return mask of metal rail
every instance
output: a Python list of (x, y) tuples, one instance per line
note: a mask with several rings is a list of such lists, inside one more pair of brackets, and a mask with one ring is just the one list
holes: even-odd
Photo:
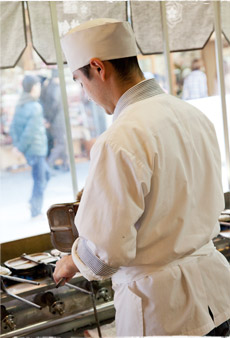
[(170, 52), (169, 43), (168, 30), (167, 19), (166, 6), (165, 1), (160, 1), (161, 12), (162, 28), (163, 39), (164, 51), (164, 55), (166, 67), (166, 73), (168, 82), (169, 92), (169, 93), (173, 95), (173, 91), (172, 76), (170, 62)]
[(33, 281), (18, 277), (11, 276), (7, 275), (4, 275), (0, 274), (0, 278), (4, 278), (10, 280), (18, 282), (28, 283), (29, 284), (40, 285), (40, 282)]
[[(10, 338), (18, 336), (24, 336), (29, 334), (36, 333), (42, 330), (49, 329), (47, 328), (55, 327), (62, 324), (76, 320), (80, 320), (89, 316), (94, 316), (94, 310), (92, 309), (88, 309), (90, 310), (86, 310), (79, 312), (79, 313), (56, 319), (53, 319), (46, 321), (27, 326), (27, 327), (19, 329), (0, 335), (0, 338)], [(97, 305), (96, 309), (99, 314), (104, 311), (113, 310), (114, 308), (114, 302), (112, 301), (99, 305)]]
[(41, 308), (42, 310), (42, 307), (38, 305), (37, 304), (30, 301), (14, 294), (8, 291), (3, 282), (2, 280), (1, 282), (1, 287), (4, 292), (9, 296), (18, 300), (22, 302), (32, 306), (40, 310)]

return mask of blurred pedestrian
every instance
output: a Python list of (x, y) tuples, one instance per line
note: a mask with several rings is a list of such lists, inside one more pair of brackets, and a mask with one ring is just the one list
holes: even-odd
[(58, 169), (65, 171), (69, 169), (67, 150), (66, 143), (65, 129), (63, 108), (62, 104), (60, 86), (58, 74), (58, 69), (53, 69), (51, 78), (43, 89), (41, 97), (40, 96), (41, 103), (44, 109), (44, 115), (49, 125), (48, 132), (52, 139), (53, 148), (50, 151), (48, 159), (48, 163), (51, 168)]
[(194, 59), (191, 66), (191, 73), (187, 76), (185, 78), (183, 86), (182, 98), (185, 100), (196, 99), (206, 97), (208, 96), (207, 85), (207, 81), (206, 74), (200, 70), (201, 66), (200, 61), (199, 59)]
[(47, 140), (45, 124), (42, 107), (38, 101), (37, 101), (40, 95), (41, 87), (40, 80), (37, 76), (29, 75), (24, 78), (22, 84), (23, 88), (23, 92), (16, 107), (14, 117), (10, 129), (10, 133), (14, 146), (22, 153), (23, 153), (28, 163), (32, 169), (33, 186), (32, 195), (30, 200), (31, 210), (31, 216), (35, 217), (41, 213), (42, 205), (43, 203), (44, 191), (50, 176), (48, 165), (46, 161), (47, 151)]

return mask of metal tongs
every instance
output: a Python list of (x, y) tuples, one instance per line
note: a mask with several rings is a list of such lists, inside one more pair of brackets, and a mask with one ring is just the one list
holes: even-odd
[(0, 274), (1, 282), (1, 287), (4, 292), (8, 295), (18, 300), (28, 304), (35, 307), (39, 309), (43, 308), (42, 307), (24, 298), (18, 296), (8, 291), (2, 279), (6, 279), (11, 280), (18, 282), (29, 283), (29, 284), (40, 285), (40, 283), (38, 282), (32, 281), (25, 279), (17, 277), (10, 276), (8, 275), (4, 275)]

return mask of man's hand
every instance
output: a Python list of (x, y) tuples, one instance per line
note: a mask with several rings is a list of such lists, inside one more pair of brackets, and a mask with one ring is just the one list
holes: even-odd
[(61, 260), (57, 261), (55, 270), (53, 274), (53, 278), (56, 284), (63, 278), (65, 278), (61, 284), (62, 285), (64, 285), (66, 281), (67, 282), (79, 271), (75, 264), (74, 263), (71, 255), (67, 255), (69, 256), (64, 256)]

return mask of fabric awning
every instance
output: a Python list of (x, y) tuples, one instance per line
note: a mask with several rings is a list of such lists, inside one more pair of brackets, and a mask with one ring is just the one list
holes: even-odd
[[(168, 30), (169, 40), (169, 47), (170, 51), (180, 51), (198, 49), (203, 48), (213, 31), (213, 8), (211, 2), (205, 1), (193, 2), (195, 1), (168, 1), (166, 4), (166, 10)], [(133, 27), (141, 54), (148, 54), (163, 53), (163, 42), (161, 16), (161, 7), (159, 1), (131, 1), (131, 10)]]
[[(123, 21), (127, 20), (126, 2), (122, 1), (117, 2), (105, 1), (62, 1), (56, 2), (58, 19), (59, 32), (61, 36), (67, 33), (70, 29), (84, 21), (102, 17), (114, 18)], [(32, 39), (33, 47), (44, 61), (48, 64), (56, 64), (56, 56), (53, 38), (50, 9), (48, 1), (41, 2), (35, 1), (29, 1), (28, 4), (29, 13), (31, 24)], [(65, 60), (64, 55), (63, 56), (63, 60)]]
[(1, 63), (1, 68), (10, 68), (15, 66), (20, 58), (27, 44), (26, 35), (26, 30), (24, 16), (24, 12), (23, 3), (15, 1), (16, 2), (0, 2), (0, 31), (1, 55), (0, 59)]
[[(214, 17), (212, 1), (167, 1), (166, 4), (170, 51), (183, 51), (203, 48), (207, 42), (213, 30)], [(127, 1), (60, 1), (56, 2), (58, 18), (58, 23), (60, 35), (64, 34), (72, 27), (84, 21), (95, 18), (104, 17), (115, 18), (121, 20), (127, 20)], [(132, 24), (136, 36), (139, 49), (142, 54), (154, 54), (163, 52), (163, 42), (160, 1), (137, 1), (131, 0), (130, 4)], [(7, 68), (14, 67), (26, 47), (26, 31), (23, 8), (22, 2), (1, 2), (1, 68)], [(56, 56), (53, 37), (49, 1), (27, 1), (30, 21), (33, 47), (37, 52), (46, 64), (56, 64)], [(230, 1), (223, 1), (221, 4), (221, 15), (222, 31), (230, 44)]]
[(227, 38), (228, 43), (230, 43), (230, 2), (228, 1), (224, 1), (222, 2), (221, 3), (221, 15), (222, 31), (225, 36), (226, 40)]

